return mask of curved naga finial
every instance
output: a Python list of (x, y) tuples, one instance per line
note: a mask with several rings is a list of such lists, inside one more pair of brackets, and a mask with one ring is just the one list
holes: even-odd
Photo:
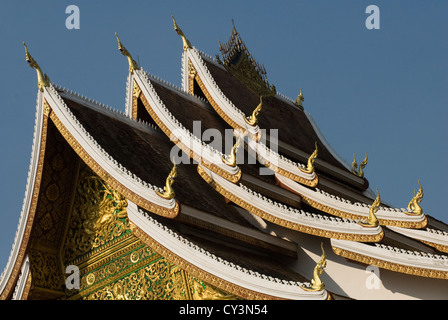
[(187, 38), (185, 36), (183, 32), (178, 26), (173, 15), (172, 16), (172, 17), (174, 25), (174, 29), (179, 36), (181, 36), (183, 43), (183, 49), (185, 52), (188, 48), (192, 48), (191, 44)]
[(38, 89), (43, 92), (43, 88), (49, 86), (50, 82), (50, 81), (49, 77), (45, 74), (44, 75), (41, 69), (37, 63), (32, 57), (29, 52), (25, 43), (26, 42), (23, 42), (25, 49), (26, 56), (26, 60), (31, 68), (35, 69), (37, 73), (38, 81)]
[(247, 124), (254, 126), (258, 123), (258, 118), (257, 120), (258, 115), (262, 108), (262, 96), (260, 96), (260, 102), (256, 108), (253, 111), (251, 115), (251, 116), (244, 118)]
[(300, 87), (300, 93), (297, 97), (294, 103), (298, 106), (302, 106), (302, 102), (304, 101), (303, 92), (302, 94), (302, 90)]
[(381, 201), (379, 192), (377, 187), (377, 194), (378, 194), (376, 198), (372, 204), (369, 210), (369, 216), (366, 222), (359, 222), (359, 224), (365, 227), (377, 227), (379, 224), (379, 222), (375, 214), (378, 211)]
[(316, 265), (313, 271), (313, 278), (311, 281), (312, 286), (310, 287), (301, 287), (305, 290), (310, 291), (319, 291), (324, 290), (325, 286), (320, 277), (323, 272), (326, 265), (327, 264), (325, 252), (323, 248), (323, 243), (321, 243), (321, 247), (322, 251), (321, 259), (319, 261)]
[(423, 211), (419, 204), (420, 204), (421, 201), (423, 197), (423, 190), (419, 179), (418, 183), (420, 187), (419, 191), (416, 193), (414, 189), (414, 196), (411, 200), (408, 205), (410, 212), (407, 212), (407, 214), (412, 215), (419, 215), (423, 214)]
[(366, 155), (364, 159), (359, 166), (359, 170), (357, 164), (355, 154), (354, 156), (354, 160), (352, 164), (352, 173), (362, 178), (364, 177), (364, 169), (367, 164), (368, 157), (367, 156), (367, 152)]
[(115, 33), (118, 43), (118, 48), (122, 55), (127, 57), (129, 65), (129, 71), (132, 75), (134, 71), (135, 70), (139, 69), (137, 62), (134, 60), (129, 52), (122, 44), (116, 32)]
[(169, 200), (174, 198), (175, 197), (175, 193), (173, 187), (172, 189), (172, 185), (174, 182), (174, 178), (178, 177), (177, 176), (177, 166), (175, 162), (173, 160), (174, 165), (166, 180), (165, 186), (164, 188), (164, 192), (162, 193), (158, 191), (156, 191), (157, 194), (162, 197)]
[(226, 164), (232, 167), (236, 167), (237, 163), (237, 158), (236, 154), (241, 142), (241, 138), (239, 135), (236, 142), (232, 148), (229, 156), (227, 158), (226, 156), (222, 156), (222, 161)]
[(302, 169), (300, 168), (303, 172), (310, 173), (310, 174), (314, 172), (315, 171), (314, 164), (316, 157), (317, 159), (318, 153), (318, 149), (317, 142), (315, 142), (315, 149), (308, 159), (307, 166), (307, 168), (306, 169)]

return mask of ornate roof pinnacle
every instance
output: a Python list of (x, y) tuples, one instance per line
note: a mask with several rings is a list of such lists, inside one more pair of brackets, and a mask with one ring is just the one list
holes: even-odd
[(317, 141), (315, 143), (315, 149), (308, 159), (307, 166), (308, 167), (304, 170), (301, 171), (303, 171), (310, 174), (314, 172), (315, 171), (314, 164), (316, 157), (317, 159), (318, 154), (318, 150)]
[(49, 77), (45, 74), (44, 75), (41, 69), (37, 63), (32, 57), (30, 54), (24, 41), (23, 42), (25, 48), (26, 58), (26, 60), (30, 67), (36, 70), (38, 79), (38, 89), (42, 92), (43, 92), (43, 88), (49, 86), (50, 82), (50, 81)]
[(248, 125), (255, 126), (258, 122), (258, 118), (257, 120), (258, 115), (262, 108), (262, 100), (263, 96), (260, 96), (260, 101), (258, 105), (253, 111), (250, 117), (244, 118), (244, 119)]
[(316, 265), (313, 271), (313, 278), (311, 281), (312, 286), (310, 287), (302, 287), (304, 290), (309, 291), (319, 291), (324, 290), (325, 286), (320, 277), (323, 272), (325, 267), (326, 267), (327, 262), (326, 261), (326, 257), (325, 252), (323, 248), (323, 243), (321, 243), (321, 247), (322, 253), (321, 258)]
[(369, 210), (369, 216), (366, 222), (359, 222), (359, 224), (365, 227), (371, 227), (369, 228), (377, 227), (379, 224), (379, 222), (375, 214), (378, 211), (381, 201), (380, 195), (377, 186), (377, 194), (378, 194), (376, 198), (372, 204)]
[(241, 136), (238, 136), (237, 140), (233, 147), (232, 148), (229, 156), (228, 157), (224, 156), (222, 156), (222, 161), (228, 165), (232, 167), (236, 167), (237, 163), (237, 158), (236, 154), (241, 142)]
[(303, 92), (302, 94), (302, 90), (300, 87), (300, 93), (297, 97), (294, 103), (299, 106), (302, 106), (302, 102), (304, 101)]
[(419, 191), (416, 193), (415, 189), (414, 192), (414, 196), (411, 200), (408, 205), (408, 208), (412, 211), (407, 213), (407, 214), (412, 215), (419, 215), (423, 214), (423, 211), (419, 204), (420, 204), (421, 201), (423, 197), (423, 190), (419, 180), (418, 179), (418, 183), (420, 187)]
[(157, 194), (162, 197), (169, 200), (174, 198), (175, 197), (175, 193), (173, 187), (172, 189), (172, 185), (174, 182), (174, 178), (178, 177), (177, 176), (177, 166), (175, 162), (173, 160), (174, 165), (171, 171), (166, 179), (164, 190), (163, 194), (162, 192), (156, 191)]
[(123, 55), (127, 57), (129, 64), (129, 71), (132, 75), (134, 71), (135, 70), (139, 69), (138, 65), (129, 52), (122, 44), (116, 32), (115, 33), (118, 43), (118, 48), (119, 50), (122, 54)]
[(173, 15), (171, 15), (173, 20), (174, 25), (174, 29), (179, 36), (181, 36), (183, 43), (183, 50), (185, 51), (190, 48), (192, 48), (191, 44), (187, 38), (185, 36), (183, 32), (178, 26)]
[(354, 160), (352, 163), (352, 173), (362, 178), (364, 177), (364, 172), (363, 170), (367, 164), (368, 157), (367, 156), (367, 151), (364, 159), (359, 166), (359, 170), (358, 167), (355, 155), (354, 156)]

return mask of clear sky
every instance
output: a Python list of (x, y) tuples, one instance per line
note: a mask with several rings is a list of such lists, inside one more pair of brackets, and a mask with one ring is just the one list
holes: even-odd
[[(379, 188), (382, 199), (397, 207), (406, 207), (420, 178), (424, 191), (423, 210), (434, 217), (448, 223), (447, 199), (448, 115), (448, 1), (401, 0), (389, 1), (371, 0), (259, 1), (213, 1), (209, 0), (179, 1), (0, 1), (0, 65), (1, 121), (0, 193), (2, 197), (0, 232), (0, 273), (6, 265), (18, 223), (25, 191), (32, 145), (37, 87), (36, 73), (26, 63), (22, 41), (26, 42), (31, 53), (53, 82), (124, 112), (127, 62), (118, 50), (114, 32), (118, 33), (122, 42), (146, 71), (180, 87), (182, 42), (173, 29), (171, 13), (194, 46), (212, 56), (219, 53), (218, 40), (227, 41), (232, 28), (232, 19), (254, 58), (266, 68), (269, 82), (282, 94), (294, 99), (302, 87), (305, 100), (303, 105), (310, 112), (328, 141), (341, 157), (351, 163), (355, 152), (359, 162), (368, 151), (369, 160), (365, 172), (373, 190)], [(70, 5), (77, 5), (80, 11), (80, 29), (66, 29), (66, 7)], [(367, 5), (378, 5), (380, 29), (366, 29)]]

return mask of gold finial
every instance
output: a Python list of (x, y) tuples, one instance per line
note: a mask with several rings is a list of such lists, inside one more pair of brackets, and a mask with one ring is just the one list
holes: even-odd
[(241, 142), (241, 138), (239, 135), (236, 142), (232, 148), (229, 156), (228, 157), (224, 156), (222, 156), (222, 161), (228, 165), (232, 167), (236, 167), (237, 163), (237, 158), (236, 154)]
[(260, 96), (260, 102), (256, 108), (253, 111), (250, 117), (248, 117), (244, 118), (247, 124), (254, 126), (258, 123), (258, 118), (257, 120), (258, 115), (262, 108), (262, 96)]
[(36, 70), (38, 79), (38, 89), (43, 92), (43, 88), (49, 86), (50, 82), (50, 81), (49, 77), (45, 74), (44, 75), (41, 69), (37, 63), (32, 57), (30, 54), (24, 41), (23, 42), (25, 48), (26, 58), (26, 60), (30, 67)]
[(139, 69), (137, 62), (134, 60), (129, 52), (122, 44), (116, 32), (115, 33), (118, 43), (118, 48), (122, 55), (127, 57), (129, 64), (129, 71), (132, 75), (134, 71), (135, 70)]
[(419, 191), (416, 193), (414, 189), (414, 196), (411, 200), (408, 205), (409, 210), (412, 210), (406, 214), (413, 215), (419, 215), (423, 214), (423, 211), (419, 204), (422, 200), (423, 196), (423, 190), (419, 180), (418, 179), (418, 183), (420, 187)]
[(178, 177), (177, 176), (177, 166), (173, 159), (174, 166), (173, 167), (166, 180), (166, 181), (163, 194), (162, 192), (156, 191), (157, 194), (162, 197), (166, 199), (172, 199), (175, 197), (175, 193), (173, 187), (172, 189), (172, 185), (174, 182), (174, 178)]
[(354, 160), (352, 164), (352, 173), (362, 178), (364, 177), (364, 169), (367, 164), (368, 157), (366, 151), (366, 155), (364, 159), (359, 166), (359, 170), (358, 168), (355, 155), (354, 156)]
[(310, 173), (310, 174), (314, 172), (315, 171), (314, 164), (316, 157), (317, 159), (318, 153), (318, 149), (317, 142), (315, 142), (315, 149), (308, 159), (307, 166), (307, 168), (305, 169), (301, 169), (303, 172)]
[(378, 194), (376, 198), (372, 204), (369, 210), (369, 216), (366, 222), (360, 222), (358, 223), (365, 227), (377, 227), (379, 224), (379, 222), (375, 214), (377, 212), (381, 202), (380, 195), (377, 187), (377, 194)]
[(326, 267), (327, 262), (326, 261), (326, 257), (325, 252), (323, 248), (323, 243), (321, 243), (322, 254), (321, 258), (317, 264), (316, 265), (313, 271), (313, 278), (311, 281), (312, 286), (310, 287), (301, 287), (307, 291), (319, 291), (324, 290), (325, 286), (320, 277), (323, 272), (325, 267)]
[(300, 93), (297, 97), (294, 103), (299, 106), (302, 106), (302, 102), (304, 101), (303, 92), (302, 94), (302, 90), (300, 87)]
[(192, 48), (191, 44), (187, 38), (185, 36), (183, 32), (178, 26), (173, 15), (172, 16), (172, 17), (174, 25), (174, 29), (179, 36), (181, 36), (183, 43), (183, 50), (185, 51), (190, 48)]

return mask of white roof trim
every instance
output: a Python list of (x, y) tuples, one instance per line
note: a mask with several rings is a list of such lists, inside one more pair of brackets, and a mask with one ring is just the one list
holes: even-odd
[(39, 90), (37, 95), (36, 110), (33, 143), (32, 147), (30, 164), (28, 174), (25, 195), (17, 229), (11, 251), (5, 268), (0, 277), (0, 294), (2, 294), (11, 275), (16, 262), (21, 245), (28, 219), (32, 198), (39, 160), (39, 156), (41, 145), (41, 139), (43, 119), (43, 95)]
[(382, 230), (379, 226), (375, 228), (365, 228), (353, 220), (349, 219), (334, 217), (330, 217), (307, 212), (281, 204), (266, 197), (254, 191), (242, 184), (233, 184), (201, 166), (202, 169), (219, 185), (242, 200), (248, 203), (262, 211), (268, 213), (277, 218), (289, 221), (296, 224), (317, 229), (338, 233), (361, 235), (376, 235), (380, 234)]
[[(276, 173), (276, 178), (287, 187), (306, 197), (311, 199), (325, 206), (351, 214), (366, 217), (366, 219), (369, 215), (370, 204), (360, 203), (359, 202), (353, 203), (349, 200), (341, 198), (318, 189), (313, 190), (305, 187), (296, 182)], [(406, 214), (403, 209), (391, 208), (380, 206), (375, 215), (379, 219), (394, 221), (421, 222), (425, 220), (425, 215), (418, 215), (418, 216)]]
[(170, 139), (174, 142), (180, 141), (184, 145), (207, 162), (213, 164), (232, 175), (238, 174), (239, 168), (237, 167), (232, 167), (226, 164), (222, 160), (224, 154), (202, 141), (194, 135), (178, 121), (165, 105), (154, 88), (149, 77), (144, 71), (136, 70), (135, 73), (135, 79), (157, 116), (168, 128), (171, 133)]
[(303, 283), (278, 279), (255, 272), (234, 264), (219, 257), (190, 242), (174, 231), (155, 220), (142, 211), (132, 202), (128, 201), (128, 205), (127, 210), (129, 219), (138, 226), (138, 227), (161, 245), (178, 256), (208, 273), (229, 282), (234, 283), (243, 288), (264, 294), (282, 298), (295, 300), (310, 299), (326, 299), (328, 294), (325, 290), (315, 292), (311, 292), (301, 289)]
[[(72, 113), (62, 98), (51, 85), (45, 92), (44, 95), (51, 107), (53, 111), (61, 122), (74, 138), (89, 155), (92, 159), (103, 167), (112, 177), (126, 188), (132, 191), (141, 197), (159, 206), (169, 209), (172, 209), (177, 205), (174, 199), (167, 200), (159, 196), (155, 191), (163, 192), (162, 188), (155, 186), (143, 181), (121, 165), (114, 159), (95, 141)], [(121, 117), (127, 121), (132, 121), (123, 115)], [(149, 130), (149, 128), (142, 126), (143, 129)]]
[(27, 254), (26, 257), (22, 265), (21, 271), (12, 297), (12, 300), (21, 300), (23, 295), (24, 291), (30, 271), (30, 266), (29, 257)]
[(373, 245), (368, 245), (358, 242), (334, 239), (331, 239), (332, 246), (335, 247), (383, 261), (387, 261), (398, 264), (417, 268), (428, 269), (445, 272), (448, 272), (448, 256), (444, 255), (438, 255), (417, 251), (412, 251), (376, 243)]
[(447, 247), (448, 249), (448, 233), (440, 230), (426, 228), (428, 229), (424, 230), (410, 229), (392, 226), (388, 226), (389, 229), (398, 233), (417, 240), (428, 242)]

